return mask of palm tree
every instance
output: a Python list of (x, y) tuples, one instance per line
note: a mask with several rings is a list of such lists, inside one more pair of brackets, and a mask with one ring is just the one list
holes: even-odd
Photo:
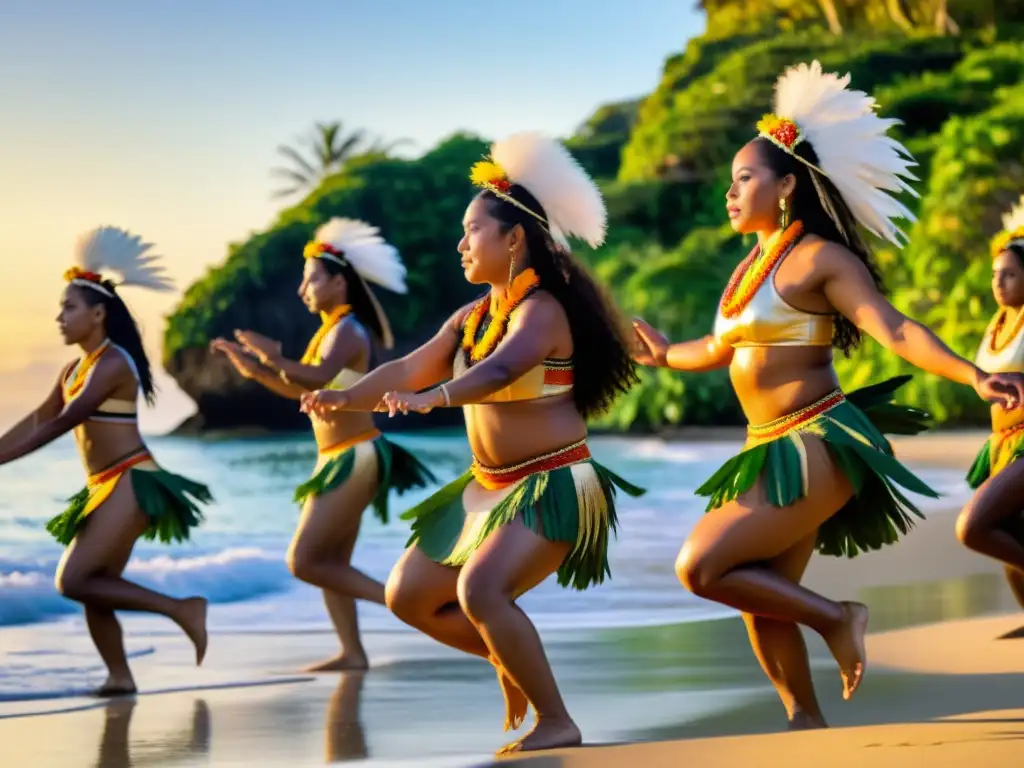
[[(272, 175), (285, 179), (287, 184), (273, 193), (272, 197), (287, 197), (313, 188), (327, 176), (341, 170), (348, 161), (358, 154), (388, 154), (397, 146), (408, 141), (404, 139), (384, 144), (378, 137), (371, 145), (364, 147), (367, 138), (364, 131), (358, 129), (346, 135), (343, 124), (339, 121), (325, 123), (316, 123), (311, 135), (298, 141), (302, 145), (299, 150), (293, 146), (281, 145), (276, 150), (290, 162), (290, 167), (276, 167), (271, 170)], [(300, 149), (304, 149), (309, 154), (307, 159)]]

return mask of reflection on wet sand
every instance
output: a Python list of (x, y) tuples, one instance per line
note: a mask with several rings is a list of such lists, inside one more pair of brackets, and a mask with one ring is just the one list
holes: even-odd
[(193, 711), (190, 725), (175, 732), (169, 733), (159, 741), (148, 739), (132, 745), (130, 734), (130, 725), (137, 703), (135, 696), (111, 700), (105, 707), (104, 726), (99, 746), (96, 768), (127, 768), (131, 766), (156, 766), (210, 753), (211, 721), (210, 710), (204, 700), (196, 699), (193, 703)]
[(328, 702), (325, 726), (325, 760), (329, 763), (364, 759), (368, 757), (368, 749), (364, 730), (360, 717), (360, 704), (365, 675), (362, 671), (341, 673), (339, 681)]

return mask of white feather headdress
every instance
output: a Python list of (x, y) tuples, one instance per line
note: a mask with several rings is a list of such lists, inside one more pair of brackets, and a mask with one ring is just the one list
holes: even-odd
[[(374, 283), (396, 293), (405, 294), (407, 290), (405, 279), (407, 271), (397, 249), (386, 241), (379, 233), (379, 229), (363, 221), (345, 218), (334, 217), (318, 228), (312, 241), (306, 247), (303, 255), (307, 258), (320, 258), (332, 261), (343, 266), (350, 265), (361, 280)], [(371, 290), (366, 285), (366, 291), (377, 315), (382, 331), (382, 341), (386, 349), (392, 348), (394, 343), (393, 335), (385, 313)]]
[[(907, 237), (893, 221), (901, 218), (913, 223), (915, 217), (893, 194), (903, 192), (917, 194), (905, 180), (917, 181), (909, 169), (916, 164), (906, 147), (885, 133), (899, 120), (880, 118), (875, 111), (877, 103), (865, 92), (848, 89), (850, 74), (840, 78), (836, 73), (824, 73), (818, 60), (787, 69), (775, 84), (774, 114), (765, 115), (757, 125), (759, 133), (812, 169), (811, 173), (826, 210), (835, 218), (814, 173), (825, 175), (838, 190), (857, 221), (874, 234), (901, 246)], [(818, 158), (817, 167), (794, 151), (801, 141), (809, 142)]]
[(1022, 195), (1017, 205), (1011, 208), (1002, 218), (1003, 228), (993, 239), (991, 245), (991, 251), (993, 258), (1011, 245), (1024, 246), (1024, 195)]
[[(562, 144), (538, 133), (528, 132), (516, 134), (492, 145), (489, 158), (474, 165), (469, 176), (474, 184), (486, 189), (541, 221), (556, 242), (569, 250), (568, 236), (576, 237), (597, 248), (605, 239), (607, 214), (603, 198), (595, 183)], [(544, 212), (533, 211), (509, 195), (508, 190), (514, 184), (523, 187), (538, 201)]]
[[(154, 244), (145, 242), (138, 236), (116, 227), (106, 226), (96, 228), (80, 236), (77, 241), (74, 256), (74, 266), (65, 272), (65, 278), (68, 282), (93, 289), (111, 297), (113, 293), (102, 284), (109, 280), (119, 286), (137, 286), (161, 291), (172, 290), (174, 286), (160, 263), (160, 257), (150, 252)], [(115, 281), (106, 273), (111, 271), (118, 274), (121, 279)]]

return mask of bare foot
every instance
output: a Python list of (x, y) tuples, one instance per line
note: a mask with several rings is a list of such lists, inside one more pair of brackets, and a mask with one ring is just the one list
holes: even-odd
[(866, 651), (864, 638), (868, 622), (868, 608), (860, 602), (840, 602), (844, 615), (841, 623), (824, 638), (839, 666), (844, 685), (843, 698), (848, 701), (857, 689), (862, 680), (866, 664)]
[(577, 746), (582, 743), (581, 732), (572, 720), (555, 720), (540, 718), (531, 731), (521, 739), (506, 745), (495, 754), (502, 755), (530, 751), (537, 751), (556, 748)]
[(1001, 635), (996, 638), (997, 640), (1012, 639), (1017, 639), (1024, 638), (1024, 625), (1013, 630), (1011, 630)]
[(368, 661), (365, 655), (343, 652), (336, 657), (304, 668), (304, 672), (328, 672), (361, 671), (369, 669)]
[(528, 701), (524, 693), (503, 668), (497, 667), (498, 682), (504, 697), (506, 708), (506, 717), (504, 728), (505, 732), (518, 730), (522, 725), (528, 710)]
[(98, 697), (114, 697), (135, 695), (137, 691), (133, 678), (129, 674), (125, 676), (118, 676), (110, 675), (104, 683), (94, 691), (94, 695)]
[(196, 662), (197, 666), (201, 665), (207, 649), (208, 637), (206, 626), (208, 601), (201, 597), (183, 599), (179, 617), (177, 622), (193, 643), (196, 651)]
[(797, 711), (790, 715), (787, 730), (794, 731), (819, 729), (828, 727), (822, 718), (816, 718), (801, 711)]

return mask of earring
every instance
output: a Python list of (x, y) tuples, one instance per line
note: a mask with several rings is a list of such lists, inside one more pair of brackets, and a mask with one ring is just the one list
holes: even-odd
[(782, 197), (779, 201), (780, 213), (780, 224), (782, 229), (787, 228), (789, 223), (789, 213), (786, 198)]
[(514, 247), (510, 247), (509, 252), (510, 256), (509, 279), (508, 277), (509, 288), (511, 285), (513, 278), (516, 261), (515, 251)]

